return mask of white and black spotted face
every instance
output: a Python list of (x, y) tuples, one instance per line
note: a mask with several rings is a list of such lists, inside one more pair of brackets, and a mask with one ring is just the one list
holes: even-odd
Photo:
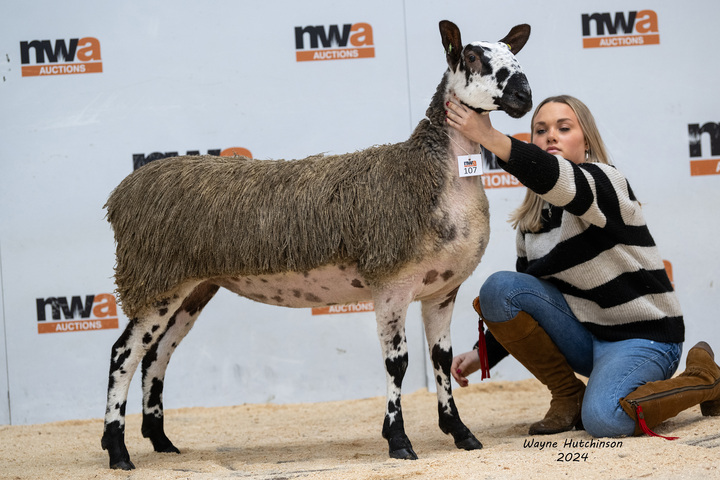
[(532, 94), (528, 81), (514, 55), (525, 45), (530, 33), (530, 25), (519, 25), (513, 28), (507, 36), (498, 42), (474, 42), (462, 47), (459, 30), (452, 22), (442, 21), (440, 27), (449, 67), (448, 76), (448, 90), (453, 93), (468, 107), (481, 112), (501, 109), (514, 118), (520, 118), (532, 108)]

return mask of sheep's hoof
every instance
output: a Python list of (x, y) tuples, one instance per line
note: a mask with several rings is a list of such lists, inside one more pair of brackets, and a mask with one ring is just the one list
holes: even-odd
[(172, 444), (172, 443), (166, 436), (162, 435), (162, 436), (156, 439), (151, 440), (153, 447), (156, 452), (165, 453), (173, 453), (180, 454), (179, 449)]
[(477, 440), (475, 436), (471, 434), (471, 436), (461, 441), (455, 442), (456, 447), (460, 449), (469, 450), (474, 450), (483, 448), (482, 444)]
[(389, 452), (391, 458), (406, 460), (417, 460), (418, 457), (412, 448), (403, 448), (396, 450)]
[(155, 448), (156, 453), (157, 452), (164, 453), (174, 453), (179, 454), (181, 453), (178, 448), (176, 448), (171, 442), (170, 444), (161, 448)]
[(125, 471), (135, 469), (135, 467), (133, 463), (129, 460), (121, 460), (116, 463), (110, 465), (110, 469), (127, 470)]
[(389, 454), (391, 458), (406, 460), (416, 460), (419, 458), (414, 451), (411, 443), (407, 436), (404, 433), (388, 438)]

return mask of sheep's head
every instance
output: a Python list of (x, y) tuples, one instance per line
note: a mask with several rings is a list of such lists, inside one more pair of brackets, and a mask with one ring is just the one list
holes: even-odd
[(530, 33), (530, 25), (524, 24), (513, 27), (506, 37), (496, 43), (486, 42), (473, 42), (463, 47), (459, 29), (454, 23), (444, 20), (440, 22), (440, 30), (449, 68), (448, 75), (448, 89), (453, 92), (463, 104), (479, 112), (502, 110), (515, 119), (521, 117), (532, 109), (532, 94), (528, 81), (515, 57), (528, 40)]

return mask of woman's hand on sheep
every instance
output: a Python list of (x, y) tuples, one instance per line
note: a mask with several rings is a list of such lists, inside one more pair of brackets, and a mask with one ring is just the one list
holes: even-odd
[(455, 97), (446, 103), (446, 118), (447, 124), (462, 134), (470, 140), (480, 144), (492, 152), (500, 159), (506, 161), (510, 158), (511, 144), (510, 138), (495, 129), (491, 124), (489, 113), (480, 114), (464, 106)]
[(462, 387), (468, 386), (469, 382), (467, 377), (481, 368), (481, 364), (479, 356), (478, 350), (471, 350), (471, 351), (460, 354), (454, 357), (451, 366), (451, 374), (458, 384)]

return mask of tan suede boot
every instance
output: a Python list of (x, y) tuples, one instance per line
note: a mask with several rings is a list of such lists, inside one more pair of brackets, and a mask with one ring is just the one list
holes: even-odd
[(586, 386), (575, 374), (564, 356), (540, 325), (527, 312), (520, 312), (516, 317), (506, 322), (486, 322), (487, 328), (504, 347), (524, 366), (551, 391), (552, 397), (550, 408), (544, 419), (531, 425), (529, 431), (529, 435), (553, 434), (571, 430), (575, 427), (582, 429), (581, 416), (582, 401)]
[[(641, 386), (625, 397), (620, 399), (620, 403), (625, 412), (636, 421), (635, 436), (644, 433), (654, 436), (661, 436), (654, 433), (651, 429), (688, 408), (700, 404), (702, 415), (707, 416), (720, 416), (720, 367), (715, 363), (713, 351), (706, 342), (699, 342), (688, 353), (685, 372), (675, 377), (666, 380), (650, 382)], [(672, 440), (678, 437), (664, 437)]]

